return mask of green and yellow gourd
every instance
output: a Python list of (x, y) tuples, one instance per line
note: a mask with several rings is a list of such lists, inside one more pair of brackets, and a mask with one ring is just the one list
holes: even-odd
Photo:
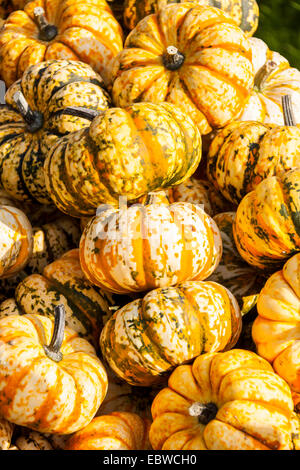
[(201, 135), (195, 123), (175, 105), (167, 103), (156, 104), (148, 103), (137, 103), (125, 108), (115, 108), (107, 109), (94, 119), (89, 127), (61, 138), (54, 144), (45, 161), (45, 178), (47, 190), (57, 207), (63, 212), (76, 217), (83, 217), (95, 214), (97, 207), (101, 204), (118, 205), (120, 195), (132, 202), (147, 193), (172, 186), (180, 183), (191, 176), (196, 169), (201, 158)]
[(51, 199), (46, 191), (43, 166), (45, 157), (59, 137), (89, 125), (90, 120), (97, 114), (109, 106), (109, 97), (102, 87), (103, 82), (100, 76), (94, 72), (90, 66), (74, 61), (58, 60), (43, 62), (28, 68), (21, 79), (14, 83), (7, 91), (5, 96), (6, 104), (0, 108), (0, 184), (10, 197), (23, 202), (38, 202), (42, 204), (51, 204)]
[[(258, 25), (259, 9), (255, 0), (188, 0), (192, 3), (196, 3), (199, 5), (206, 5), (219, 8), (230, 15), (232, 18), (248, 36), (252, 36), (256, 30)], [(133, 29), (141, 19), (148, 15), (156, 12), (158, 8), (162, 8), (169, 3), (182, 3), (187, 0), (125, 0), (124, 11), (124, 22), (128, 29)]]
[(86, 279), (83, 274), (80, 267), (78, 249), (74, 249), (66, 253), (59, 259), (47, 266), (43, 271), (43, 275), (38, 274), (34, 274), (27, 277), (17, 286), (14, 299), (9, 299), (3, 302), (0, 306), (0, 318), (14, 314), (37, 314), (47, 316), (53, 318), (54, 308), (60, 304), (64, 305), (66, 312), (66, 325), (76, 331), (78, 335), (96, 344), (105, 319), (109, 317), (111, 313), (110, 307), (113, 305), (113, 297), (101, 291), (96, 291)]

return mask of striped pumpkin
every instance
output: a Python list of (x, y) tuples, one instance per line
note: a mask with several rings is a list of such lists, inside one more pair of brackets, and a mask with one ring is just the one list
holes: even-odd
[(245, 35), (229, 16), (217, 8), (200, 6), (188, 2), (180, 4), (170, 4), (156, 14), (145, 17), (127, 37), (124, 49), (118, 55), (115, 61), (112, 74), (113, 84), (112, 92), (115, 105), (123, 107), (139, 101), (157, 103), (167, 101), (181, 107), (197, 124), (201, 134), (207, 134), (214, 128), (220, 128), (232, 121), (242, 110), (253, 86), (253, 67), (251, 61), (251, 50)]
[[(188, 0), (192, 3), (220, 8), (229, 15), (230, 15), (239, 27), (245, 32), (247, 36), (252, 36), (256, 30), (258, 25), (259, 9), (255, 0)], [(161, 8), (170, 3), (183, 3), (185, 0), (125, 0), (124, 11), (124, 22), (128, 29), (133, 29), (141, 19), (150, 14), (157, 12), (159, 8)]]
[(94, 418), (87, 426), (74, 434), (67, 443), (65, 450), (147, 450), (151, 448), (148, 437), (150, 424), (148, 420), (144, 420), (135, 413), (125, 412), (113, 412), (113, 413), (99, 417)]
[(24, 268), (31, 256), (33, 248), (33, 233), (31, 225), (25, 214), (17, 208), (5, 205), (0, 205), (0, 279), (7, 278), (15, 275)]
[(201, 158), (201, 136), (195, 123), (176, 106), (164, 102), (159, 105), (148, 103), (137, 103), (124, 109), (111, 107), (93, 120), (89, 127), (58, 140), (45, 160), (45, 175), (47, 189), (57, 207), (63, 212), (76, 217), (94, 215), (97, 207), (101, 204), (118, 205), (120, 195), (130, 202), (149, 192), (181, 183), (195, 171)]
[(243, 198), (238, 207), (233, 228), (234, 237), (237, 248), (242, 257), (249, 264), (265, 270), (274, 270), (294, 254), (300, 250), (300, 221), (299, 217), (300, 209), (300, 169), (295, 169), (285, 173), (282, 177), (271, 176), (262, 181), (257, 187)]
[(97, 345), (99, 337), (105, 318), (110, 316), (110, 307), (113, 303), (112, 296), (101, 291), (96, 291), (85, 278), (80, 268), (78, 248), (66, 253), (59, 259), (44, 268), (43, 275), (38, 274), (34, 274), (27, 277), (16, 287), (14, 300), (5, 300), (0, 306), (0, 317), (18, 313), (21, 314), (41, 314), (52, 319), (55, 306), (62, 304), (65, 308), (66, 312), (66, 325), (74, 330), (80, 336), (90, 341), (95, 345)]
[(208, 178), (227, 200), (238, 204), (247, 193), (255, 189), (262, 180), (269, 176), (278, 176), (293, 168), (300, 168), (300, 125), (296, 125), (293, 115), (290, 101), (291, 95), (285, 95), (283, 99), (285, 126), (272, 126), (257, 122), (233, 122), (220, 131), (211, 144), (208, 155), (207, 168)]
[(233, 234), (233, 224), (236, 216), (235, 212), (226, 212), (215, 215), (214, 219), (220, 231), (223, 249), (222, 257), (219, 264), (213, 274), (207, 279), (210, 281), (216, 282), (226, 287), (236, 298), (241, 308), (243, 304), (243, 298), (249, 296), (257, 294), (261, 289), (263, 283), (263, 279), (258, 270), (244, 261), (240, 255), (236, 247)]
[(35, 0), (26, 4), (23, 10), (15, 11), (9, 15), (0, 33), (0, 74), (8, 87), (21, 77), (25, 70), (30, 66), (46, 60), (52, 60), (63, 59), (84, 62), (88, 64), (107, 81), (112, 58), (122, 49), (123, 43), (121, 27), (113, 16), (111, 11), (105, 0), (91, 0), (87, 3), (81, 0)]
[(12, 198), (22, 201), (37, 201), (42, 204), (50, 204), (51, 199), (47, 193), (45, 185), (43, 166), (45, 157), (49, 152), (58, 137), (87, 126), (94, 116), (108, 107), (109, 99), (107, 94), (102, 87), (102, 79), (88, 65), (73, 61), (60, 60), (43, 62), (28, 68), (20, 81), (15, 82), (7, 91), (5, 97), (7, 105), (0, 107), (0, 184)]
[(272, 365), (274, 369), (289, 385), (294, 394), (296, 408), (300, 411), (299, 405), (300, 393), (300, 252), (288, 260), (285, 264), (282, 270), (275, 273), (269, 278), (259, 295), (257, 303), (258, 316), (253, 323), (252, 331), (252, 335), (256, 345), (258, 354), (269, 361)]
[(268, 46), (260, 39), (256, 38), (250, 38), (249, 41), (252, 51), (252, 58), (255, 76), (254, 83), (254, 87), (239, 118), (241, 121), (256, 121), (268, 124), (284, 125), (284, 118), (282, 106), (282, 96), (287, 94), (291, 95), (292, 103), (294, 111), (296, 123), (300, 125), (300, 71), (291, 67), (287, 59), (276, 52), (269, 50)]
[(159, 392), (152, 404), (153, 422), (150, 429), (149, 437), (154, 450), (290, 450), (299, 449), (299, 423), (293, 409), (293, 403), (290, 390), (286, 382), (274, 372), (269, 363), (252, 352), (236, 349), (222, 353), (212, 353), (197, 357), (192, 365), (178, 366), (168, 379), (168, 387)]
[(102, 211), (91, 220), (85, 229), (80, 242), (80, 260), (82, 269), (88, 279), (94, 284), (104, 289), (118, 294), (151, 290), (160, 287), (172, 286), (187, 280), (204, 280), (214, 271), (219, 262), (222, 252), (222, 244), (220, 234), (215, 223), (198, 205), (187, 203), (175, 203), (170, 205), (167, 196), (162, 192), (148, 194), (143, 203), (126, 208), (122, 207), (118, 209), (110, 208)]
[(42, 433), (46, 432), (50, 433), (67, 434), (75, 432), (88, 424), (95, 414), (105, 396), (107, 388), (107, 376), (104, 368), (90, 343), (76, 334), (74, 330), (64, 327), (64, 307), (58, 307), (55, 312), (55, 321), (40, 315), (11, 315), (0, 320), (0, 359), (1, 363), (0, 374), (1, 389), (0, 400), (0, 414), (9, 421)]
[(102, 331), (100, 338), (100, 343), (103, 356), (115, 373), (131, 385), (148, 386), (159, 382), (178, 365), (190, 361), (201, 353), (229, 349), (234, 346), (240, 333), (241, 325), (240, 311), (235, 298), (225, 287), (213, 282), (189, 281), (174, 287), (162, 288), (151, 291), (142, 299), (138, 299), (130, 303), (119, 310), (108, 320)]

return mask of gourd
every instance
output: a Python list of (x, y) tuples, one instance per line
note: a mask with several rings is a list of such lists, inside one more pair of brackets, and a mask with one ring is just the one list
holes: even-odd
[(0, 412), (3, 417), (13, 423), (44, 433), (70, 434), (86, 426), (92, 419), (104, 398), (107, 390), (107, 376), (104, 368), (90, 343), (76, 334), (74, 330), (64, 327), (65, 323), (64, 318), (65, 314), (63, 305), (55, 308), (55, 317), (54, 321), (42, 315), (10, 315), (0, 320), (0, 359), (1, 363), (0, 376), (2, 391), (0, 398)]
[(240, 114), (252, 89), (254, 80), (251, 49), (244, 33), (227, 14), (216, 8), (196, 5), (195, 3), (186, 2), (178, 4), (170, 4), (155, 14), (145, 17), (126, 38), (124, 49), (119, 53), (114, 62), (112, 70), (112, 92), (114, 103), (122, 108), (138, 101), (157, 103), (167, 101), (181, 107), (197, 124), (201, 134), (207, 134), (214, 129), (224, 127)]
[(23, 10), (13, 11), (6, 20), (0, 33), (0, 54), (2, 59), (0, 65), (0, 74), (8, 87), (21, 77), (25, 70), (30, 66), (46, 60), (52, 60), (63, 59), (80, 61), (88, 64), (107, 81), (111, 61), (123, 47), (122, 30), (105, 0), (89, 0), (88, 4), (79, 0), (35, 0), (26, 4)]
[(33, 234), (31, 225), (25, 214), (17, 208), (5, 205), (0, 205), (0, 232), (1, 236), (0, 243), (0, 279), (7, 278), (16, 274), (24, 267), (30, 258), (33, 248)]
[(252, 336), (256, 345), (258, 354), (267, 360), (271, 363), (276, 373), (280, 375), (289, 385), (293, 393), (296, 408), (299, 410), (300, 386), (300, 279), (299, 275), (300, 271), (300, 252), (289, 259), (284, 265), (282, 270), (278, 271), (270, 276), (258, 297), (257, 304), (258, 315), (253, 324), (252, 331)]
[(111, 414), (95, 418), (83, 429), (74, 434), (67, 443), (65, 450), (146, 450), (151, 448), (149, 442), (148, 436), (149, 430), (149, 420), (144, 420), (134, 413), (124, 412), (113, 412)]
[(146, 294), (143, 299), (137, 299), (117, 311), (106, 323), (100, 335), (100, 346), (104, 358), (115, 373), (131, 385), (148, 386), (161, 382), (178, 365), (190, 361), (201, 353), (229, 349), (234, 346), (239, 336), (241, 328), (241, 319), (240, 312), (236, 299), (226, 288), (214, 282), (194, 281), (187, 281), (175, 287), (162, 288), (153, 290)]
[(0, 420), (0, 450), (8, 450), (11, 446), (11, 442), (14, 429), (14, 424), (1, 417)]
[(218, 264), (222, 253), (222, 244), (220, 234), (216, 225), (201, 207), (194, 204), (182, 202), (170, 204), (164, 192), (149, 193), (142, 204), (134, 205), (128, 208), (122, 206), (120, 209), (110, 208), (103, 210), (90, 221), (83, 232), (80, 243), (80, 259), (82, 270), (91, 283), (105, 290), (119, 294), (133, 292), (146, 291), (160, 287), (172, 286), (184, 281), (195, 280), (204, 280), (214, 271)]
[(154, 450), (294, 450), (298, 445), (297, 434), (299, 430), (296, 416), (293, 412), (293, 403), (290, 390), (286, 382), (274, 372), (269, 363), (252, 352), (238, 349), (234, 349), (223, 353), (209, 353), (197, 357), (191, 365), (182, 365), (176, 368), (169, 378), (168, 387), (159, 392), (152, 404), (153, 422), (150, 429), (149, 437)]
[[(219, 1), (213, 0), (188, 0), (192, 3), (195, 3), (199, 5), (206, 5), (219, 8), (231, 16), (236, 23), (248, 36), (252, 36), (256, 30), (258, 25), (259, 9), (255, 0), (223, 0)], [(185, 0), (125, 0), (124, 11), (124, 22), (128, 29), (133, 29), (141, 19), (150, 14), (157, 12), (158, 9), (163, 7), (169, 3), (183, 3)]]
[(284, 116), (282, 106), (282, 96), (287, 94), (290, 95), (296, 124), (300, 124), (300, 71), (295, 68), (291, 67), (287, 59), (278, 53), (270, 50), (267, 45), (261, 39), (255, 38), (249, 38), (249, 42), (252, 52), (252, 60), (255, 74), (254, 87), (239, 117), (241, 121), (257, 121), (266, 124), (276, 124), (280, 126), (284, 126)]
[(49, 441), (40, 433), (36, 431), (27, 430), (22, 433), (16, 440), (16, 445), (18, 450), (27, 451), (46, 451), (53, 450), (53, 448)]
[(168, 103), (155, 104), (149, 103), (137, 103), (123, 109), (119, 108), (108, 109), (95, 118), (89, 127), (59, 139), (48, 154), (44, 165), (46, 186), (53, 201), (61, 211), (75, 217), (82, 217), (94, 215), (96, 210), (101, 204), (118, 205), (120, 197), (129, 202), (133, 201), (149, 192), (169, 187), (180, 183), (191, 176), (196, 169), (201, 158), (201, 136), (196, 125), (180, 108)]
[(24, 73), (21, 79), (14, 83), (7, 91), (5, 96), (6, 104), (0, 108), (0, 184), (11, 198), (24, 202), (37, 202), (48, 205), (52, 203), (45, 186), (43, 165), (45, 157), (53, 146), (58, 137), (87, 126), (92, 118), (101, 111), (107, 108), (110, 102), (107, 92), (103, 88), (103, 81), (99, 75), (94, 72), (90, 66), (79, 62), (63, 60), (41, 62), (28, 68)]
[(210, 181), (225, 198), (233, 203), (238, 204), (247, 193), (255, 189), (262, 180), (269, 176), (279, 176), (291, 169), (300, 167), (300, 125), (296, 125), (291, 104), (291, 95), (285, 95), (282, 99), (282, 104), (285, 122), (284, 126), (270, 125), (252, 121), (244, 122), (233, 122), (220, 131), (213, 140), (209, 149), (207, 165), (207, 174)]
[(97, 291), (88, 281), (85, 277), (80, 267), (78, 248), (67, 252), (60, 258), (45, 267), (42, 275), (38, 274), (33, 274), (24, 278), (17, 286), (15, 292), (14, 299), (9, 299), (3, 302), (0, 306), (0, 317), (13, 314), (38, 314), (53, 319), (53, 314), (55, 307), (61, 304), (64, 305), (66, 316), (66, 325), (74, 330), (79, 336), (91, 341), (94, 345), (98, 344), (99, 335), (105, 321), (111, 314), (111, 308), (115, 302), (111, 295), (103, 291)]
[(300, 229), (299, 224), (300, 202), (300, 169), (296, 168), (285, 173), (281, 176), (270, 176), (264, 180), (252, 191), (243, 198), (238, 207), (233, 228), (234, 237), (237, 249), (244, 260), (251, 265), (267, 271), (271, 271), (281, 267), (284, 262), (300, 250)]

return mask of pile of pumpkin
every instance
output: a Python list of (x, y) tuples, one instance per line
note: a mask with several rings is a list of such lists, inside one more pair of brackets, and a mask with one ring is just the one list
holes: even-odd
[(260, 40), (252, 37), (258, 25), (258, 8), (255, 0), (211, 1), (128, 0), (124, 1), (82, 0), (1, 1), (0, 75), (7, 88), (0, 114), (0, 450), (98, 449), (210, 450), (291, 450), (300, 448), (300, 72)]

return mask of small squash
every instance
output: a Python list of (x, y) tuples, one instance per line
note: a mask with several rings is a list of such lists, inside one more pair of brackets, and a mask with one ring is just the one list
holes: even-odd
[(26, 4), (23, 10), (15, 11), (9, 15), (0, 33), (0, 74), (8, 87), (23, 75), (24, 71), (31, 65), (47, 60), (60, 59), (75, 60), (87, 63), (107, 80), (111, 61), (122, 48), (123, 44), (121, 27), (113, 16), (111, 11), (105, 0), (91, 0), (87, 3), (80, 0), (35, 0)]
[(282, 106), (282, 96), (290, 94), (296, 123), (300, 125), (300, 71), (290, 66), (288, 60), (276, 52), (269, 50), (268, 46), (261, 39), (255, 38), (249, 38), (249, 42), (252, 52), (252, 60), (255, 74), (254, 83), (254, 87), (239, 118), (241, 121), (254, 121), (261, 122), (265, 124), (276, 124), (280, 126), (284, 126), (284, 116)]
[(268, 360), (272, 365), (276, 373), (280, 375), (289, 385), (294, 395), (294, 399), (296, 407), (300, 411), (298, 403), (300, 398), (300, 252), (289, 259), (285, 264), (282, 270), (272, 274), (261, 291), (257, 301), (257, 306), (258, 316), (253, 323), (252, 334), (259, 355)]
[(121, 196), (131, 202), (149, 192), (165, 188), (180, 183), (191, 176), (196, 169), (201, 158), (201, 136), (196, 125), (180, 108), (168, 103), (155, 104), (149, 103), (137, 103), (124, 109), (118, 108), (108, 109), (95, 118), (89, 127), (58, 140), (46, 158), (44, 169), (47, 189), (56, 206), (63, 212), (76, 217), (94, 215), (97, 207), (101, 204), (118, 205)]
[(156, 13), (143, 18), (127, 37), (124, 48), (115, 59), (112, 73), (113, 85), (112, 92), (115, 105), (123, 107), (139, 101), (157, 103), (167, 101), (181, 107), (197, 124), (201, 134), (208, 134), (212, 129), (223, 127), (239, 115), (244, 106), (253, 86), (253, 68), (251, 60), (252, 53), (245, 34), (228, 15), (217, 8), (187, 2), (176, 4), (170, 4)]
[(278, 176), (293, 168), (300, 168), (300, 125), (296, 125), (291, 104), (291, 95), (285, 95), (282, 100), (285, 126), (272, 126), (253, 121), (245, 122), (233, 122), (220, 131), (211, 143), (208, 155), (207, 166), (207, 174), (210, 181), (225, 198), (233, 203), (238, 204), (246, 194), (254, 189), (264, 179), (269, 176)]
[(154, 450), (292, 450), (296, 448), (295, 433), (296, 416), (293, 412), (293, 403), (290, 390), (286, 382), (273, 371), (269, 363), (252, 352), (237, 349), (221, 353), (210, 353), (197, 357), (192, 365), (183, 365), (176, 368), (169, 378), (168, 387), (159, 392), (152, 404), (153, 422), (150, 429), (149, 437)]
[[(252, 36), (256, 30), (258, 25), (259, 9), (256, 0), (189, 0), (190, 3), (195, 3), (198, 5), (210, 6), (219, 8), (231, 16), (238, 26), (245, 32), (247, 36)], [(170, 3), (184, 3), (184, 0), (125, 0), (124, 9), (124, 23), (129, 30), (133, 29), (141, 19), (150, 14), (155, 13), (160, 9)]]
[(5, 205), (0, 205), (0, 279), (11, 277), (23, 269), (27, 263), (31, 256), (33, 248), (33, 233), (31, 225), (25, 214), (17, 208)]
[(117, 311), (106, 323), (101, 333), (100, 343), (103, 356), (115, 373), (131, 385), (148, 386), (161, 382), (177, 365), (190, 361), (201, 353), (229, 349), (234, 346), (239, 336), (241, 328), (241, 315), (236, 299), (225, 287), (213, 282), (188, 281), (175, 287), (162, 288), (151, 291), (142, 299), (137, 299)]
[(237, 248), (243, 259), (249, 264), (268, 271), (281, 267), (283, 263), (300, 249), (300, 168), (296, 168), (279, 177), (270, 176), (264, 180), (252, 191), (243, 198), (238, 207), (233, 228), (234, 237)]
[(64, 306), (58, 306), (55, 310), (55, 321), (40, 315), (11, 315), (0, 320), (0, 359), (1, 363), (0, 374), (1, 389), (0, 400), (0, 414), (11, 422), (34, 430), (42, 433), (50, 433), (67, 434), (75, 432), (88, 424), (94, 416), (105, 396), (107, 389), (107, 377), (104, 367), (97, 357), (94, 349), (85, 339), (78, 337), (74, 330), (64, 327)]
[(99, 417), (94, 418), (89, 425), (74, 434), (67, 443), (65, 450), (146, 450), (151, 449), (148, 436), (150, 424), (148, 420), (144, 420), (136, 414), (127, 412), (113, 412), (113, 413)]
[(110, 308), (114, 302), (112, 296), (102, 291), (95, 290), (85, 277), (80, 267), (78, 249), (74, 249), (66, 253), (60, 258), (44, 268), (42, 275), (38, 274), (34, 274), (24, 278), (16, 288), (15, 293), (14, 300), (6, 300), (0, 306), (0, 316), (15, 314), (39, 314), (53, 319), (54, 308), (60, 304), (64, 305), (66, 313), (66, 325), (71, 328), (80, 336), (90, 341), (97, 346), (101, 329), (102, 329), (105, 319), (111, 315)]
[(219, 283), (229, 289), (236, 298), (241, 308), (243, 304), (243, 298), (257, 294), (260, 290), (263, 284), (264, 279), (256, 268), (246, 263), (240, 255), (236, 247), (233, 234), (233, 224), (236, 216), (235, 212), (226, 212), (218, 214), (213, 218), (219, 228), (222, 240), (222, 244), (223, 248), (222, 257), (216, 269), (207, 280)]
[(0, 450), (8, 450), (11, 446), (11, 442), (14, 429), (14, 424), (1, 417), (0, 418)]
[(0, 108), (0, 183), (4, 190), (14, 199), (24, 202), (37, 202), (50, 205), (51, 201), (45, 186), (43, 165), (45, 157), (59, 137), (87, 126), (93, 117), (108, 107), (110, 100), (107, 93), (103, 88), (103, 80), (88, 65), (74, 61), (60, 60), (53, 60), (40, 63), (30, 67), (25, 71), (21, 79), (14, 83), (7, 91), (5, 96), (6, 104)]
[(18, 449), (24, 451), (46, 451), (53, 450), (53, 448), (49, 441), (40, 433), (36, 431), (24, 430), (21, 435), (17, 438), (15, 443)]
[(220, 234), (216, 225), (203, 209), (197, 205), (183, 202), (174, 203), (170, 205), (167, 196), (162, 192), (148, 194), (143, 204), (134, 205), (130, 207), (110, 208), (103, 210), (90, 221), (83, 233), (80, 243), (80, 259), (82, 270), (91, 283), (104, 289), (118, 294), (151, 290), (160, 287), (167, 287), (189, 280), (204, 280), (214, 271), (219, 262), (222, 252), (222, 244)]

